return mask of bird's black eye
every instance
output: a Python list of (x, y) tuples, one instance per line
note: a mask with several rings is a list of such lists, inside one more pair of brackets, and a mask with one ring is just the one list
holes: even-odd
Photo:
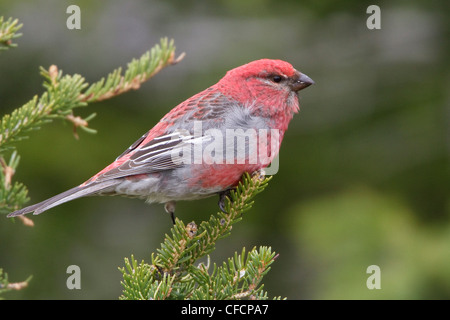
[(272, 77), (272, 80), (276, 83), (277, 83), (281, 82), (282, 78), (281, 76), (277, 75), (276, 75)]

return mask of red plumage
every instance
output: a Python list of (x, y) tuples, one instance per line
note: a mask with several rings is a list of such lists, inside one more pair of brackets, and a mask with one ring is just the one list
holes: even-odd
[[(265, 168), (277, 153), (285, 132), (293, 116), (299, 109), (297, 92), (314, 83), (310, 78), (296, 70), (289, 63), (279, 60), (261, 59), (231, 70), (216, 84), (184, 101), (174, 108), (152, 128), (109, 165), (85, 182), (78, 186), (44, 201), (9, 214), (8, 218), (32, 212), (38, 214), (62, 203), (81, 197), (95, 195), (120, 195), (143, 198), (150, 202), (166, 203), (166, 210), (173, 215), (175, 201), (198, 199), (226, 191), (236, 185), (244, 172), (251, 172)], [(238, 147), (227, 138), (229, 132), (235, 133), (234, 139), (244, 138), (245, 143)], [(271, 135), (278, 137), (276, 145), (271, 144)], [(269, 161), (261, 161), (261, 155), (265, 152)], [(252, 137), (257, 138), (257, 143), (253, 146)]]

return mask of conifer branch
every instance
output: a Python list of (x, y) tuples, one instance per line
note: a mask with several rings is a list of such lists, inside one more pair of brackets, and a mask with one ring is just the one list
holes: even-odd
[(102, 101), (121, 94), (131, 90), (135, 90), (139, 89), (141, 84), (151, 78), (165, 67), (170, 65), (174, 65), (183, 59), (185, 54), (183, 53), (175, 59), (173, 42), (166, 39), (162, 39), (160, 45), (154, 47), (143, 55), (138, 59), (134, 59), (128, 64), (128, 68), (123, 76), (121, 74), (121, 68), (116, 69), (107, 76), (106, 80), (103, 78), (89, 87), (86, 92), (80, 95), (79, 100), (85, 102)]
[(0, 294), (3, 293), (14, 290), (20, 290), (28, 286), (28, 284), (32, 277), (31, 276), (24, 281), (20, 282), (15, 282), (13, 283), (8, 281), (8, 274), (4, 272), (2, 268), (0, 268)]
[[(137, 89), (143, 82), (148, 80), (164, 68), (180, 61), (184, 55), (175, 58), (175, 47), (173, 42), (165, 38), (138, 59), (133, 59), (129, 64), (123, 76), (119, 68), (110, 73), (105, 82), (104, 78), (90, 86), (80, 74), (64, 75), (54, 64), (47, 70), (41, 67), (41, 74), (44, 79), (43, 85), (46, 90), (42, 95), (33, 97), (30, 101), (10, 114), (4, 115), (0, 121), (0, 163), (3, 167), (0, 171), (0, 212), (7, 213), (18, 209), (28, 200), (26, 187), (20, 183), (11, 183), (12, 173), (16, 170), (20, 157), (14, 152), (8, 166), (3, 156), (4, 151), (15, 150), (15, 144), (26, 137), (30, 131), (39, 129), (42, 125), (56, 119), (66, 120), (72, 123), (74, 136), (78, 138), (77, 128), (92, 133), (97, 132), (88, 126), (90, 121), (96, 116), (95, 112), (84, 118), (73, 114), (75, 108), (86, 106), (90, 103), (108, 99), (133, 89)], [(10, 25), (5, 30), (18, 30), (17, 21), (9, 19)], [(26, 225), (32, 225), (32, 220), (21, 218)]]
[[(26, 187), (21, 183), (17, 182), (12, 183), (12, 178), (15, 173), (20, 160), (20, 156), (18, 156), (16, 151), (14, 151), (11, 156), (8, 162), (1, 156), (0, 157), (0, 213), (8, 213), (17, 209), (19, 205), (24, 203), (28, 201), (28, 191)], [(33, 226), (33, 221), (25, 217), (21, 219), (24, 224), (28, 226)]]
[(32, 130), (39, 129), (42, 124), (47, 123), (56, 118), (67, 120), (74, 124), (74, 131), (76, 136), (76, 129), (80, 128), (92, 134), (96, 131), (88, 127), (88, 123), (96, 114), (92, 114), (84, 119), (73, 115), (73, 109), (86, 106), (90, 103), (108, 99), (133, 89), (137, 89), (141, 84), (149, 79), (165, 67), (175, 64), (183, 58), (183, 54), (175, 59), (175, 45), (165, 37), (161, 42), (146, 53), (139, 59), (134, 59), (130, 62), (124, 75), (121, 74), (121, 67), (115, 70), (107, 76), (106, 80), (103, 78), (90, 86), (80, 74), (64, 75), (54, 64), (47, 70), (41, 67), (41, 74), (45, 80), (43, 85), (46, 90), (40, 97), (36, 96), (22, 107), (13, 111), (10, 115), (3, 115), (0, 124), (0, 153), (11, 147), (15, 143), (26, 137), (26, 133)]
[(8, 20), (4, 21), (4, 17), (0, 15), (0, 51), (2, 50), (6, 50), (17, 46), (17, 44), (13, 43), (13, 39), (15, 39), (21, 36), (22, 36), (22, 34), (17, 32), (21, 29), (22, 25), (18, 23), (18, 19), (14, 19), (10, 18)]
[[(267, 293), (263, 290), (262, 279), (267, 273), (276, 256), (269, 247), (254, 248), (246, 256), (245, 247), (240, 255), (235, 254), (234, 258), (230, 259), (219, 268), (215, 263), (210, 273), (209, 256), (207, 264), (193, 265), (196, 261), (214, 250), (216, 242), (230, 234), (233, 224), (242, 219), (242, 213), (250, 209), (253, 203), (252, 198), (266, 187), (270, 178), (266, 178), (258, 174), (252, 176), (245, 174), (239, 184), (227, 200), (225, 208), (228, 213), (219, 212), (211, 216), (209, 221), (204, 221), (198, 226), (193, 222), (186, 225), (178, 218), (171, 231), (171, 235), (166, 235), (160, 249), (151, 255), (151, 264), (142, 261), (138, 264), (132, 255), (130, 260), (125, 258), (125, 267), (119, 269), (123, 275), (123, 293), (120, 299), (153, 299), (157, 298), (168, 299), (267, 299)], [(157, 294), (155, 288), (167, 294)]]

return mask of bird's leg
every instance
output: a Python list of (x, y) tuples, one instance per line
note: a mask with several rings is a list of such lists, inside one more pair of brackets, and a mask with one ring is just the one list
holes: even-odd
[(173, 223), (175, 226), (175, 212), (176, 202), (174, 201), (170, 201), (166, 203), (164, 207), (166, 212), (169, 213)]
[(219, 193), (219, 199), (218, 203), (220, 210), (224, 213), (229, 213), (225, 211), (225, 203), (227, 196), (229, 199), (231, 189), (227, 189)]

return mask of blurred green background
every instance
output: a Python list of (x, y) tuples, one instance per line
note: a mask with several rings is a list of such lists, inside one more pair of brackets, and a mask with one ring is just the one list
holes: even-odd
[[(74, 140), (71, 125), (57, 121), (30, 134), (31, 138), (16, 145), (22, 160), (15, 178), (28, 186), (32, 203), (40, 201), (81, 183), (107, 165), (178, 103), (213, 84), (230, 69), (256, 59), (273, 58), (287, 60), (317, 83), (300, 93), (301, 111), (292, 121), (281, 148), (279, 171), (241, 222), (235, 225), (231, 236), (219, 242), (211, 258), (219, 263), (243, 247), (267, 245), (280, 254), (264, 282), (270, 297), (279, 295), (292, 299), (450, 299), (450, 223), (449, 200), (450, 36), (449, 1), (256, 1), (75, 1), (81, 8), (81, 30), (68, 30), (66, 8), (75, 2), (62, 0), (0, 1), (0, 16), (18, 18), (23, 25), (17, 48), (0, 53), (0, 114), (9, 113), (43, 91), (39, 68), (55, 64), (67, 74), (80, 73), (91, 83), (142, 54), (164, 37), (174, 38), (178, 53), (187, 52), (181, 64), (166, 69), (136, 91), (77, 111), (79, 115), (98, 114), (91, 124), (99, 133), (92, 135), (80, 131), (80, 140)], [(148, 261), (172, 225), (162, 205), (149, 205), (134, 199), (96, 197), (74, 201), (32, 218), (36, 226), (32, 228), (5, 220), (0, 221), (0, 264), (13, 283), (34, 275), (27, 289), (2, 295), (8, 299), (117, 299), (121, 292), (119, 267), (124, 265), (123, 258), (131, 256)], [(177, 204), (177, 216), (186, 222), (206, 219), (218, 209), (215, 198)], [(381, 30), (368, 30), (366, 9), (372, 3), (381, 7)], [(74, 264), (81, 267), (81, 290), (68, 290), (66, 268)], [(381, 271), (381, 290), (369, 290), (366, 285), (369, 265), (378, 265)]]

